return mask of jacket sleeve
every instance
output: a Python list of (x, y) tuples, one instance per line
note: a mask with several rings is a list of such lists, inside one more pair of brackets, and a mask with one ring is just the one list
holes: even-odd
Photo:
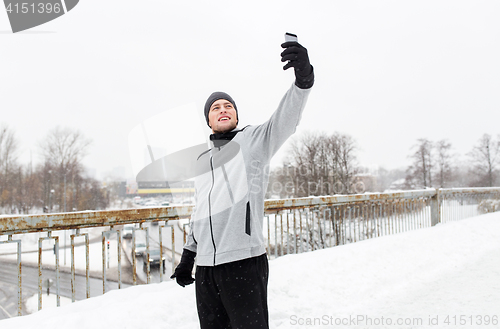
[(195, 201), (195, 205), (192, 212), (190, 220), (190, 228), (189, 232), (187, 236), (186, 244), (184, 245), (183, 249), (186, 249), (195, 253), (197, 253), (197, 243), (195, 239), (194, 240), (193, 230), (195, 211), (196, 211), (197, 197), (196, 190), (194, 195)]
[(301, 118), (303, 110), (306, 104), (307, 99), (311, 89), (301, 89), (294, 83), (281, 100), (278, 107), (269, 120), (264, 123), (248, 130), (251, 135), (254, 152), (265, 155), (269, 160), (279, 149), (285, 142), (296, 130)]

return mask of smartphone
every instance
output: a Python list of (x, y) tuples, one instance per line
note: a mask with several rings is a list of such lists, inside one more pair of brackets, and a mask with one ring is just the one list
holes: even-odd
[(290, 33), (286, 32), (288, 33), (285, 33), (285, 42), (298, 42), (298, 38), (297, 35)]

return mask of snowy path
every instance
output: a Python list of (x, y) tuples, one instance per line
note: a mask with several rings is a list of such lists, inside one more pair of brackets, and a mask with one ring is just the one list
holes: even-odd
[[(316, 252), (314, 257), (306, 258), (303, 254), (277, 259), (274, 264), (270, 285), (279, 291), (278, 295), (271, 295), (270, 301), (277, 306), (282, 317), (276, 327), (290, 328), (290, 316), (302, 319), (329, 317), (342, 320), (365, 316), (374, 319), (389, 318), (394, 319), (421, 318), (424, 326), (431, 317), (438, 316), (444, 320), (448, 315), (456, 316), (500, 315), (500, 214), (494, 214), (420, 230), (376, 239)], [(295, 257), (297, 267), (294, 277), (286, 274), (287, 266), (275, 266), (281, 262), (289, 263)], [(297, 301), (287, 303), (279, 302), (293, 299)], [(366, 326), (367, 322), (355, 322)], [(348, 327), (353, 327), (350, 320)]]
[[(302, 254), (284, 256), (270, 262), (269, 303), (271, 328), (499, 328), (500, 306), (500, 212), (437, 226), (364, 241), (339, 247)], [(1, 321), (2, 328), (50, 328), (54, 327), (89, 328), (198, 328), (193, 285), (183, 288), (170, 281), (162, 283), (133, 287), (119, 291), (112, 291), (103, 296), (94, 298), (61, 308), (44, 310), (35, 314)], [(466, 325), (460, 325), (460, 321), (465, 321)]]

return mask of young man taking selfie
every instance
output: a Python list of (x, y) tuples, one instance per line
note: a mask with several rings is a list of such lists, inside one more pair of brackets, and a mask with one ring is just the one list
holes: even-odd
[[(191, 219), (190, 231), (180, 262), (172, 276), (182, 287), (195, 282), (197, 307), (201, 328), (268, 328), (267, 286), (268, 282), (268, 263), (263, 232), (264, 199), (269, 177), (269, 166), (271, 159), (290, 136), (294, 133), (299, 122), (314, 80), (314, 73), (306, 49), (296, 41), (282, 43), (281, 61), (286, 63), (283, 69), (294, 68), (295, 80), (268, 121), (260, 125), (238, 129), (238, 108), (232, 97), (224, 92), (214, 92), (208, 97), (204, 109), (205, 118), (212, 131), (210, 136), (211, 148), (197, 158), (197, 175), (195, 179), (195, 207)], [(196, 259), (197, 267), (194, 279), (191, 274)]]

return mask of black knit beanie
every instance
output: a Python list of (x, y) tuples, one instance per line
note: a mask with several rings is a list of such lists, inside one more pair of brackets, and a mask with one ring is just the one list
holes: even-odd
[(231, 96), (224, 92), (215, 92), (211, 94), (207, 100), (204, 108), (204, 112), (207, 123), (208, 126), (209, 124), (209, 119), (208, 115), (210, 110), (211, 105), (216, 101), (220, 99), (224, 99), (229, 101), (234, 106), (236, 113), (236, 119), (238, 123), (238, 113), (236, 105), (234, 101)]

